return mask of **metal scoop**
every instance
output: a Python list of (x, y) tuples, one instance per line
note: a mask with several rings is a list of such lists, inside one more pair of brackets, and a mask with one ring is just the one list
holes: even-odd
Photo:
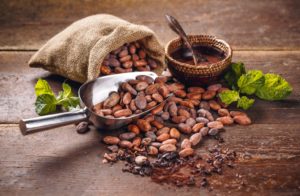
[(188, 49), (189, 50), (184, 51), (182, 55), (186, 58), (192, 57), (195, 65), (198, 65), (199, 62), (206, 62), (208, 61), (207, 58), (200, 53), (198, 52), (196, 53), (193, 48), (192, 45), (188, 39), (188, 37), (180, 24), (174, 17), (169, 15), (165, 15), (166, 18), (169, 26), (174, 32), (180, 36), (180, 37), (184, 42)]
[(110, 130), (117, 129), (123, 126), (128, 124), (137, 119), (138, 119), (147, 114), (155, 108), (159, 106), (160, 104), (144, 112), (127, 117), (119, 118), (109, 118), (100, 116), (93, 112), (92, 108), (94, 105), (103, 101), (106, 99), (111, 91), (117, 91), (120, 83), (126, 81), (130, 79), (135, 79), (139, 75), (146, 75), (151, 77), (154, 79), (158, 76), (152, 72), (132, 72), (130, 73), (126, 73), (108, 76), (101, 77), (85, 83), (79, 89), (78, 93), (80, 100), (80, 104), (83, 109), (76, 111), (62, 113), (27, 119), (20, 120), (19, 125), (21, 131), (23, 135), (25, 135), (53, 128), (88, 120), (90, 120), (97, 128), (102, 129)]

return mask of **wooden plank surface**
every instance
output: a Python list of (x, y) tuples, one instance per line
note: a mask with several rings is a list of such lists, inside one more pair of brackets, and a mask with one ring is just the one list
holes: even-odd
[(299, 25), (300, 27), (300, 1), (296, 0), (282, 0), (268, 1), (254, 0), (250, 2), (237, 0), (224, 1), (210, 0), (191, 0), (187, 1), (175, 0), (153, 0), (149, 1), (131, 0), (120, 0), (112, 1), (108, 0), (98, 1), (92, 0), (88, 1), (56, 0), (49, 0), (39, 1), (31, 0), (25, 1), (12, 0), (8, 1), (3, 1), (0, 5), (0, 10), (4, 11), (0, 17), (0, 50), (36, 50), (50, 38), (57, 33), (76, 20), (93, 14), (102, 13), (109, 13), (123, 18), (135, 23), (147, 25), (156, 32), (163, 43), (165, 43), (175, 36), (167, 26), (164, 17), (165, 12), (171, 14), (180, 20), (188, 33), (203, 34), (210, 34), (225, 39), (232, 45), (234, 49), (245, 50), (299, 50), (300, 46)]
[[(13, 0), (0, 3), (0, 128), (0, 195), (136, 195), (140, 192), (144, 195), (275, 195), (300, 195), (300, 133), (300, 123), (299, 119), (300, 109), (300, 27), (300, 0), (281, 0), (267, 1), (255, 0), (250, 2), (236, 0), (224, 1), (191, 0), (187, 1), (173, 0), (155, 0), (151, 1), (129, 0), (78, 1), (64, 0), (26, 1)], [(222, 135), (225, 140), (224, 146), (235, 150), (239, 153), (247, 153), (249, 159), (240, 158), (236, 168), (232, 170), (226, 170), (224, 175), (214, 176), (211, 180), (214, 191), (192, 187), (177, 188), (169, 185), (159, 185), (146, 178), (122, 172), (123, 162), (112, 166), (100, 163), (106, 148), (100, 141), (104, 134), (94, 130), (84, 135), (78, 135), (72, 125), (24, 137), (20, 133), (17, 124), (20, 118), (27, 118), (36, 116), (33, 105), (35, 99), (34, 84), (39, 77), (46, 78), (57, 93), (65, 78), (53, 75), (41, 69), (28, 69), (27, 62), (31, 55), (49, 39), (74, 21), (86, 16), (98, 13), (108, 13), (116, 15), (135, 23), (147, 25), (155, 31), (164, 44), (176, 35), (167, 28), (163, 14), (168, 13), (178, 18), (189, 33), (205, 33), (215, 35), (228, 41), (234, 47), (234, 61), (243, 61), (249, 69), (260, 69), (266, 72), (279, 73), (289, 81), (295, 90), (287, 100), (278, 102), (267, 102), (258, 100), (249, 112), (254, 124), (246, 128), (241, 126), (228, 127)], [(215, 140), (205, 140), (198, 148), (198, 152), (205, 152), (207, 148), (215, 144)], [(247, 186), (241, 188), (235, 183), (236, 175), (241, 175)], [(70, 81), (72, 86), (76, 89), (81, 85)]]
[[(146, 195), (153, 195), (153, 190), (157, 191), (155, 195), (193, 195), (201, 193), (207, 193), (206, 189), (191, 187), (177, 188), (173, 186), (156, 184), (149, 179), (122, 172), (122, 162), (111, 166), (101, 163), (102, 157), (105, 151), (105, 146), (99, 142), (102, 135), (93, 130), (85, 135), (78, 135), (75, 131), (73, 125), (24, 137), (20, 133), (16, 125), (1, 125), (0, 140), (0, 148), (7, 153), (0, 153), (1, 192), (11, 195), (17, 194), (56, 195), (63, 192), (67, 195), (135, 195), (139, 193)], [(226, 146), (239, 152), (247, 152), (250, 159), (240, 160), (235, 169), (226, 170), (225, 175), (215, 176), (210, 180), (214, 189), (214, 194), (232, 192), (238, 194), (247, 192), (255, 195), (263, 193), (277, 193), (286, 194), (299, 193), (300, 179), (300, 169), (296, 169), (300, 166), (299, 124), (283, 125), (262, 125), (254, 124), (247, 128), (236, 126), (228, 128), (223, 135), (226, 142)], [(240, 174), (247, 185), (239, 190), (234, 182), (236, 174)], [(214, 145), (214, 140), (205, 140), (198, 149), (203, 150), (208, 147)], [(280, 131), (284, 129), (285, 135)]]

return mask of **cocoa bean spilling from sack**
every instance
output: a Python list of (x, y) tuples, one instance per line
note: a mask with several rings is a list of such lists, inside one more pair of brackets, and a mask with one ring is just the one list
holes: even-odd
[(155, 60), (151, 59), (146, 53), (146, 51), (141, 45), (139, 42), (134, 42), (130, 43), (126, 43), (121, 47), (111, 52), (107, 55), (102, 63), (102, 65), (100, 68), (100, 75), (107, 75), (119, 73), (123, 73), (137, 71), (149, 71), (153, 70), (157, 68), (157, 64)]

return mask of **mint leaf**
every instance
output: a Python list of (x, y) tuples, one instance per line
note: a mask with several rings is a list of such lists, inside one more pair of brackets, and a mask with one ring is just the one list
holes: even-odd
[(227, 105), (229, 105), (233, 102), (237, 101), (240, 97), (239, 98), (239, 93), (236, 91), (232, 90), (229, 90), (225, 91), (221, 93), (219, 93), (219, 98), (220, 96), (221, 101)]
[(39, 79), (36, 84), (35, 86), (35, 90), (36, 96), (38, 96), (44, 94), (54, 95), (54, 94), (51, 88), (46, 80), (40, 79)]
[(63, 91), (60, 91), (58, 96), (57, 99), (60, 100), (65, 98), (72, 97), (73, 95), (71, 87), (66, 83), (63, 83), (62, 85)]
[(235, 90), (237, 89), (237, 82), (241, 75), (246, 73), (245, 67), (243, 63), (241, 62), (237, 62), (239, 63), (232, 63), (229, 70), (225, 75), (224, 77), (228, 84)]
[(37, 114), (42, 115), (49, 114), (47, 113), (52, 113), (56, 111), (56, 101), (57, 103), (55, 96), (50, 94), (42, 94), (38, 96), (37, 97), (35, 104)]
[(57, 104), (60, 105), (61, 105), (67, 110), (71, 110), (71, 108), (75, 108), (79, 105), (79, 101), (80, 102), (78, 97), (67, 97), (65, 98), (64, 98), (60, 100), (58, 100)]
[(265, 74), (265, 81), (263, 85), (256, 91), (256, 96), (257, 96), (262, 99), (267, 100), (273, 101), (276, 100), (281, 100), (285, 98), (290, 95), (293, 89), (292, 88), (288, 82), (279, 75), (275, 74)]
[(241, 108), (245, 110), (249, 109), (254, 103), (254, 101), (256, 100), (252, 99), (247, 98), (249, 97), (243, 96), (238, 100), (237, 107), (240, 108)]
[(244, 93), (249, 95), (254, 94), (257, 89), (261, 87), (264, 83), (264, 76), (261, 70), (251, 70), (244, 74), (240, 76), (242, 77), (239, 78), (237, 83), (241, 93)]

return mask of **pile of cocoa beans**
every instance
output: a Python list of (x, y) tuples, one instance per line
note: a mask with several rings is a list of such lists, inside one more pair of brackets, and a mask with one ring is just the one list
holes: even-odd
[(162, 102), (167, 98), (169, 94), (169, 90), (165, 86), (161, 86), (152, 78), (148, 76), (144, 75), (139, 75), (134, 79), (121, 83), (119, 87), (118, 92), (114, 91), (110, 93), (108, 98), (102, 102), (97, 104), (93, 108), (94, 112), (100, 116), (104, 116), (108, 118), (118, 118), (127, 117), (133, 114), (138, 114), (142, 112), (150, 109), (156, 106)]
[(109, 53), (105, 58), (100, 68), (100, 75), (108, 75), (118, 73), (123, 73), (135, 71), (149, 71), (154, 69), (157, 68), (157, 62), (148, 56), (143, 48), (139, 42), (133, 42), (131, 43), (127, 43), (125, 44), (121, 47)]
[[(145, 97), (148, 104), (154, 101), (157, 103), (162, 100), (161, 97), (165, 97), (170, 93), (175, 94), (167, 100), (167, 101), (156, 108), (148, 115), (127, 126), (126, 131), (118, 136), (107, 136), (103, 138), (103, 142), (109, 146), (110, 153), (106, 153), (104, 162), (111, 161), (116, 161), (119, 153), (124, 149), (136, 152), (143, 153), (145, 157), (139, 157), (137, 161), (147, 160), (147, 156), (156, 156), (161, 153), (172, 152), (178, 151), (181, 158), (194, 155), (194, 148), (207, 136), (215, 136), (226, 127), (235, 123), (242, 125), (247, 125), (251, 124), (251, 120), (244, 112), (236, 111), (229, 111), (226, 105), (221, 102), (218, 98), (218, 93), (228, 90), (220, 84), (209, 85), (206, 89), (199, 87), (186, 87), (171, 77), (161, 76), (155, 79), (154, 83), (145, 88)], [(162, 96), (158, 99), (154, 97), (159, 95)]]

